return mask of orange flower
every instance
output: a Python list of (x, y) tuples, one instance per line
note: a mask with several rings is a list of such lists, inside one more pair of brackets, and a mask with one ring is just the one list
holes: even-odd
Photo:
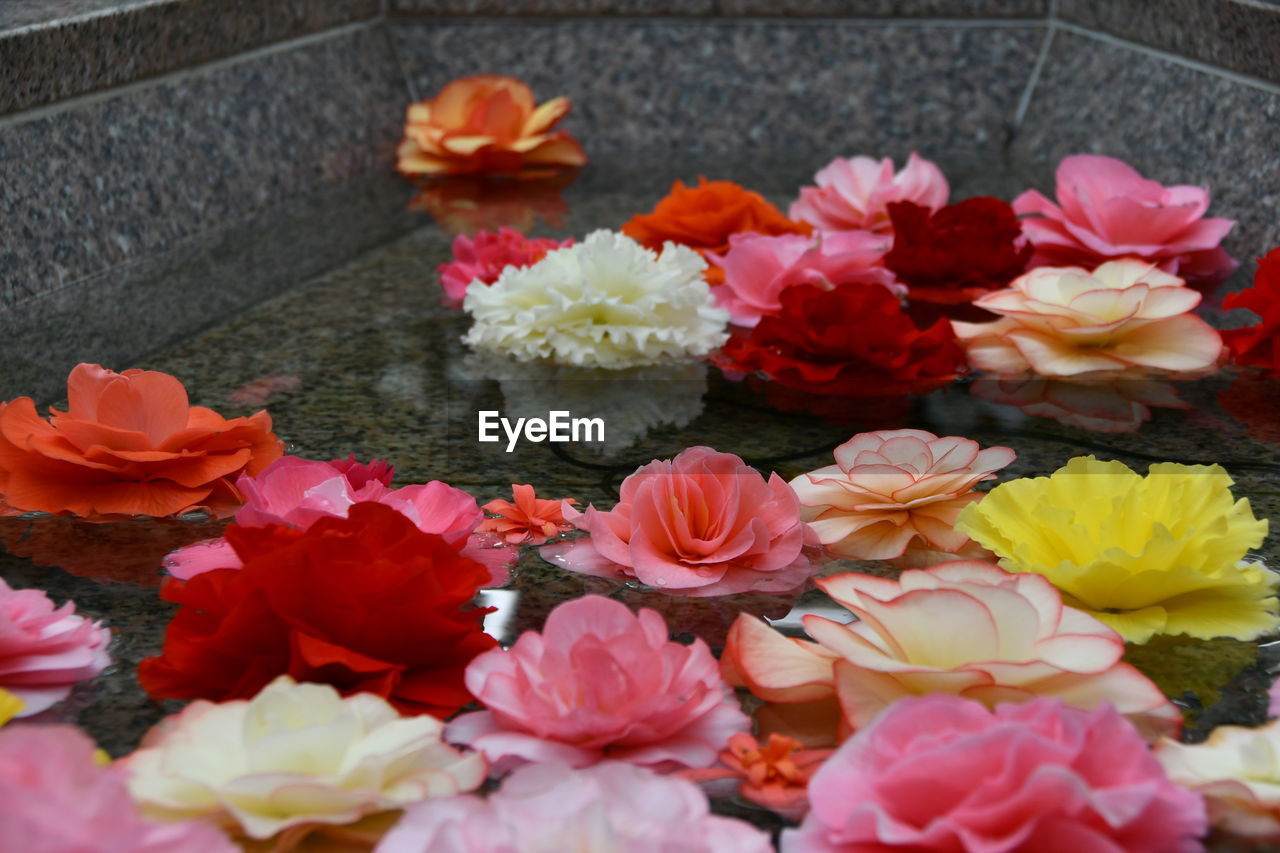
[(79, 364), (68, 377), (68, 412), (52, 410), (49, 422), (40, 417), (31, 398), (23, 397), (0, 405), (0, 505), (8, 513), (38, 511), (102, 521), (121, 516), (166, 516), (204, 507), (219, 516), (231, 515), (242, 500), (233, 483), (242, 472), (253, 475), (283, 454), (282, 444), (271, 431), (271, 420), (265, 411), (246, 418), (224, 419), (211, 409), (189, 406), (186, 390), (175, 377), (155, 371), (127, 370), (122, 375), (93, 364)]
[(738, 793), (745, 799), (793, 820), (799, 820), (808, 809), (807, 786), (812, 775), (835, 750), (831, 749), (805, 749), (801, 741), (772, 732), (763, 746), (751, 734), (739, 733), (730, 737), (727, 748), (717, 756), (724, 767), (687, 771), (680, 774), (694, 781), (705, 781), (722, 778), (740, 778)]
[(569, 99), (560, 96), (536, 107), (530, 87), (515, 78), (496, 75), (475, 75), (450, 82), (433, 98), (409, 106), (404, 139), (398, 149), (398, 171), (407, 175), (511, 174), (530, 166), (582, 166), (587, 159), (579, 143), (564, 131), (550, 133), (551, 128), (571, 109)]
[(486, 518), (476, 530), (496, 533), (509, 543), (539, 545), (563, 531), (573, 528), (563, 516), (563, 503), (578, 504), (575, 499), (569, 498), (564, 501), (537, 499), (532, 485), (512, 484), (515, 503), (498, 499), (483, 505), (482, 509), (486, 512), (496, 514), (497, 518)]
[[(637, 215), (621, 227), (622, 232), (651, 249), (659, 250), (667, 240), (687, 246), (702, 254), (723, 254), (729, 250), (729, 236), (747, 231), (772, 236), (787, 234), (811, 235), (812, 226), (789, 219), (759, 194), (730, 181), (709, 181), (700, 176), (697, 187), (689, 187), (677, 180), (668, 195), (659, 201), (651, 213)], [(712, 264), (705, 273), (709, 283), (718, 284), (724, 281), (723, 271)]]

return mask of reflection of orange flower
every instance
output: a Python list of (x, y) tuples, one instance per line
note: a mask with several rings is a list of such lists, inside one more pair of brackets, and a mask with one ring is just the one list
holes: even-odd
[(264, 411), (247, 418), (225, 419), (208, 408), (188, 406), (187, 392), (176, 378), (160, 372), (131, 370), (118, 374), (97, 365), (79, 364), (68, 377), (68, 412), (52, 411), (51, 421), (41, 419), (30, 397), (0, 404), (0, 504), (10, 512), (38, 511), (101, 520), (133, 515), (166, 516), (204, 507), (220, 516), (230, 515), (241, 502), (233, 481), (242, 473), (253, 475), (282, 455), (282, 444), (271, 431), (271, 419)]
[(564, 216), (570, 211), (560, 192), (577, 179), (581, 169), (561, 169), (552, 174), (525, 174), (512, 178), (457, 176), (426, 179), (420, 186), (420, 191), (409, 203), (409, 209), (426, 211), (450, 235), (473, 234), (482, 230), (495, 231), (502, 227), (509, 227), (521, 233), (529, 233), (539, 217), (555, 229), (564, 227)]
[(435, 97), (409, 106), (404, 139), (398, 149), (398, 170), (407, 175), (512, 174), (530, 166), (582, 166), (587, 158), (580, 145), (567, 132), (550, 130), (570, 109), (569, 99), (560, 96), (536, 107), (530, 87), (515, 78), (495, 75), (477, 75), (449, 82)]

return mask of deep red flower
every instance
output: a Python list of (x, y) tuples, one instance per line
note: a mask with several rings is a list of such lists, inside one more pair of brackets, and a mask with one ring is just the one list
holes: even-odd
[(784, 290), (780, 296), (781, 308), (777, 314), (763, 317), (754, 329), (735, 335), (725, 345), (717, 361), (724, 369), (762, 373), (771, 379), (795, 389), (821, 395), (886, 396), (929, 390), (955, 377), (965, 366), (963, 351), (957, 346), (950, 324), (943, 320), (922, 331), (904, 314), (895, 295), (880, 285), (849, 283), (829, 290), (815, 285), (797, 285)]
[(908, 288), (908, 298), (915, 301), (949, 304), (967, 303), (990, 291), (1002, 288), (1024, 271), (1033, 251), (1032, 245), (1023, 237), (1020, 222), (1010, 205), (993, 197), (975, 197), (934, 211), (910, 202), (895, 202), (888, 205), (894, 236), (893, 248), (884, 256), (884, 263)]
[(1237, 364), (1264, 368), (1269, 375), (1280, 375), (1280, 248), (1275, 248), (1258, 261), (1259, 266), (1255, 274), (1253, 287), (1225, 297), (1223, 304), (1226, 309), (1245, 308), (1259, 315), (1260, 321), (1250, 326), (1223, 331), (1221, 335)]
[(281, 526), (227, 528), (226, 536), (243, 562), (241, 570), (213, 570), (184, 581), (169, 579), (161, 591), (162, 597), (182, 605), (166, 632), (162, 654), (139, 664), (139, 680), (155, 698), (202, 698), (218, 701), (251, 697), (277, 676), (287, 674), (298, 680), (331, 684), (345, 694), (370, 691), (387, 699), (404, 713), (448, 716), (472, 700), (462, 678), (469, 660), (498, 644), (481, 630), (486, 609), (471, 607), (471, 600), (490, 575), (484, 566), (463, 556), (440, 535), (420, 532), (411, 520), (390, 507), (374, 503), (356, 503), (347, 518), (323, 518), (305, 530)]

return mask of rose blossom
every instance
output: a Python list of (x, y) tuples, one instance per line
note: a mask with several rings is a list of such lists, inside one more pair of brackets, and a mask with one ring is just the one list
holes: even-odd
[(644, 608), (635, 616), (623, 604), (597, 596), (587, 596), (560, 604), (547, 616), (542, 633), (526, 630), (509, 650), (495, 649), (474, 659), (466, 670), (466, 686), (488, 710), (463, 714), (447, 726), (446, 735), (451, 742), (467, 744), (484, 753), (500, 769), (526, 762), (557, 761), (581, 768), (610, 758), (663, 770), (710, 765), (729, 737), (750, 727), (732, 691), (721, 679), (715, 658), (701, 638), (688, 645), (668, 640), (668, 625), (656, 611)]
[(887, 209), (890, 202), (908, 201), (936, 210), (947, 203), (949, 187), (945, 177), (935, 164), (911, 152), (906, 166), (894, 175), (892, 157), (878, 161), (864, 156), (834, 160), (815, 175), (816, 187), (803, 187), (789, 211), (791, 218), (809, 223), (823, 232), (866, 230), (885, 232), (892, 230)]
[(854, 572), (815, 581), (837, 603), (859, 619), (847, 625), (813, 614), (803, 617), (805, 629), (816, 642), (786, 637), (751, 616), (741, 615), (731, 629), (720, 661), (727, 680), (770, 702), (805, 703), (837, 697), (846, 730), (863, 728), (886, 707), (905, 696), (947, 692), (990, 704), (1028, 701), (1039, 695), (1057, 696), (1073, 705), (1090, 708), (1109, 703), (1154, 731), (1177, 730), (1182, 716), (1149, 679), (1123, 660), (1124, 642), (1113, 630), (1085, 613), (1065, 606), (1053, 585), (1037, 575), (1007, 573), (989, 563), (971, 560), (945, 563), (926, 570), (908, 570), (896, 581)]
[(441, 741), (443, 724), (428, 716), (403, 718), (383, 698), (363, 692), (344, 698), (329, 685), (299, 684), (282, 675), (251, 699), (217, 704), (198, 700), (154, 727), (139, 749), (120, 762), (129, 771), (128, 788), (144, 814), (159, 821), (195, 816), (229, 829), (234, 835), (259, 840), (289, 836), (296, 841), (313, 829), (352, 824), (371, 814), (403, 807), (422, 800), (474, 790), (484, 781), (488, 768), (480, 754), (463, 754)]
[(573, 769), (561, 764), (536, 764), (517, 769), (504, 782), (501, 788), (483, 800), (473, 795), (431, 800), (408, 809), (399, 824), (384, 837), (374, 853), (559, 853), (569, 850), (601, 853), (773, 853), (767, 834), (739, 820), (710, 814), (705, 796), (692, 783), (620, 762), (606, 762), (589, 768)]
[(834, 553), (852, 559), (888, 559), (900, 557), (910, 547), (956, 553), (971, 541), (952, 527), (963, 507), (983, 497), (973, 489), (978, 482), (994, 479), (995, 471), (1013, 462), (1014, 452), (1008, 447), (979, 448), (977, 443), (957, 436), (939, 437), (923, 430), (903, 429), (864, 433), (854, 437), (833, 451), (837, 463), (794, 478), (790, 484), (802, 504), (801, 514), (817, 534), (820, 541)]
[(573, 238), (562, 241), (549, 238), (530, 238), (511, 228), (501, 227), (495, 232), (482, 231), (471, 237), (459, 234), (452, 242), (452, 261), (439, 265), (440, 283), (444, 291), (442, 299), (446, 306), (460, 309), (468, 285), (475, 279), (491, 285), (507, 266), (525, 267), (540, 260), (548, 251), (573, 245)]
[(1259, 317), (1258, 322), (1248, 326), (1226, 330), (1221, 334), (1235, 361), (1238, 365), (1261, 368), (1269, 375), (1280, 375), (1280, 248), (1275, 248), (1258, 261), (1258, 268), (1255, 274), (1253, 287), (1226, 296), (1222, 304), (1225, 309), (1247, 309)]
[(1013, 203), (1014, 210), (1023, 217), (1023, 230), (1036, 248), (1030, 266), (1092, 266), (1112, 258), (1137, 257), (1159, 265), (1161, 269), (1194, 284), (1217, 284), (1238, 265), (1218, 245), (1235, 224), (1233, 220), (1203, 217), (1210, 203), (1208, 190), (1191, 186), (1165, 186), (1144, 178), (1129, 165), (1109, 157), (1094, 155), (1073, 155), (1062, 160), (1056, 171), (1057, 206), (1034, 189), (1021, 194)]
[(98, 676), (110, 662), (107, 651), (111, 633), (100, 624), (75, 615), (75, 605), (69, 601), (56, 610), (45, 592), (35, 589), (13, 590), (0, 578), (0, 687), (14, 694), (24, 705), (18, 716), (30, 716), (44, 710), (67, 697), (75, 683)]
[(1201, 797), (1170, 782), (1135, 731), (1109, 707), (1085, 711), (1048, 699), (991, 709), (954, 696), (936, 695), (902, 701), (842, 746), (810, 780), (811, 809), (801, 827), (783, 831), (780, 853), (830, 853), (891, 850), (985, 853), (1032, 853), (1049, 850), (1190, 853), (1203, 849), (1198, 840), (1207, 830)]
[(1189, 313), (1201, 300), (1200, 294), (1148, 262), (1128, 259), (1104, 263), (1096, 269), (1039, 267), (1014, 280), (1008, 289), (993, 292), (976, 300), (973, 305), (1003, 316), (992, 323), (952, 322), (973, 368), (1004, 374), (1032, 373), (1048, 376), (1072, 376), (1098, 371), (1115, 371), (1136, 367), (1179, 372), (1196, 371), (1214, 367), (1223, 349), (1220, 334), (1201, 319)]
[(775, 472), (767, 480), (736, 455), (701, 446), (686, 449), (671, 460), (656, 460), (636, 470), (622, 482), (619, 501), (611, 511), (601, 511), (589, 505), (584, 514), (565, 506), (565, 518), (591, 537), (545, 547), (543, 556), (567, 569), (606, 577), (633, 578), (664, 591), (703, 596), (748, 592), (776, 592), (794, 589), (812, 573), (812, 564), (802, 550), (807, 541), (817, 544), (800, 517), (796, 495)]

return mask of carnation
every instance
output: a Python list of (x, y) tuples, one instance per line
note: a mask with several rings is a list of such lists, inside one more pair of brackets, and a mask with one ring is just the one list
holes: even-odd
[(526, 268), (508, 267), (492, 285), (470, 284), (463, 305), (475, 322), (464, 341), (476, 349), (511, 355), (518, 360), (546, 359), (561, 364), (614, 369), (705, 356), (723, 343), (728, 313), (716, 306), (702, 274), (707, 264), (692, 250), (672, 243), (656, 254), (621, 234), (599, 230), (578, 245), (549, 252), (542, 260)]
[(489, 285), (495, 281), (507, 266), (524, 267), (542, 258), (548, 251), (573, 245), (573, 238), (563, 241), (546, 238), (530, 238), (511, 228), (501, 227), (495, 232), (481, 231), (470, 237), (459, 234), (452, 243), (452, 260), (438, 267), (443, 294), (441, 299), (449, 307), (460, 308), (468, 285), (475, 279)]
[(45, 592), (35, 589), (14, 590), (0, 578), (0, 686), (21, 701), (23, 707), (17, 716), (29, 716), (40, 712), (66, 698), (77, 682), (95, 677), (110, 664), (107, 649), (111, 634), (102, 625), (75, 614), (75, 604), (68, 602), (56, 609)]

